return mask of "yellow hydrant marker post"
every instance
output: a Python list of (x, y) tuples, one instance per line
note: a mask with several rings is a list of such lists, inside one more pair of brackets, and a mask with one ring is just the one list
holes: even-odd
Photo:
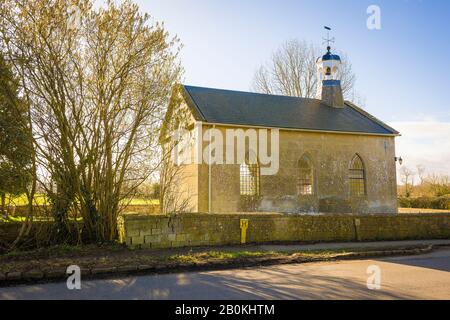
[(240, 219), (241, 238), (241, 244), (247, 243), (246, 242), (247, 230), (248, 228), (249, 220), (247, 219)]

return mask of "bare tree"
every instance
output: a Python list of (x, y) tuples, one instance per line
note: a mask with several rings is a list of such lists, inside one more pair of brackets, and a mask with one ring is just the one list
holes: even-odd
[(431, 191), (433, 195), (438, 197), (446, 195), (450, 195), (450, 176), (435, 173), (428, 176), (426, 180), (430, 187), (430, 191)]
[[(315, 98), (318, 84), (318, 78), (316, 66), (316, 62), (318, 57), (324, 54), (323, 50), (315, 46), (304, 41), (292, 40), (283, 44), (272, 56), (268, 63), (262, 66), (255, 72), (252, 89), (257, 92), (309, 98)], [(354, 101), (357, 95), (354, 91), (355, 76), (352, 70), (352, 66), (346, 54), (340, 53), (342, 61), (341, 74), (341, 82), (344, 98)]]
[(92, 0), (44, 0), (40, 1), (4, 0), (0, 9), (0, 48), (14, 67), (15, 72), (22, 80), (22, 90), (30, 104), (32, 116), (34, 145), (36, 149), (41, 181), (45, 186), (52, 204), (53, 215), (59, 230), (64, 229), (70, 214), (80, 213), (83, 219), (83, 231), (91, 240), (114, 240), (117, 234), (117, 217), (121, 209), (121, 201), (133, 194), (137, 187), (155, 171), (158, 161), (153, 160), (158, 149), (158, 135), (163, 115), (173, 84), (178, 81), (182, 70), (177, 60), (179, 49), (178, 39), (170, 37), (162, 24), (150, 22), (150, 15), (139, 13), (139, 7), (127, 0), (117, 5), (115, 1), (107, 1), (103, 7), (94, 8)]
[[(410, 198), (412, 190), (414, 182), (413, 181), (414, 171), (409, 168), (405, 166), (403, 166), (400, 170), (400, 172), (401, 180), (405, 187), (405, 196)], [(411, 184), (410, 182), (411, 180)]]
[(417, 174), (419, 177), (421, 184), (424, 184), (425, 180), (425, 174), (426, 170), (424, 165), (420, 164), (419, 163), (416, 167), (417, 171)]

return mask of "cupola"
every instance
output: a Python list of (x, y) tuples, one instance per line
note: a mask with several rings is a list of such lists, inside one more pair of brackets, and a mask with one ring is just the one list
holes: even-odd
[[(334, 107), (344, 107), (344, 102), (340, 80), (341, 76), (341, 58), (337, 55), (332, 53), (329, 43), (335, 41), (328, 38), (326, 40), (328, 43), (326, 54), (316, 60), (318, 76), (318, 83), (317, 98), (321, 100), (328, 105)], [(326, 30), (330, 30), (327, 26)]]

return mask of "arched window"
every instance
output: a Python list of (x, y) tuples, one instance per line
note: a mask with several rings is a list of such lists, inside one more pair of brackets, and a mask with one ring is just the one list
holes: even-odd
[(363, 162), (359, 155), (355, 155), (351, 162), (349, 172), (350, 194), (352, 196), (361, 196), (365, 195), (366, 190), (365, 189), (365, 171)]
[(241, 164), (240, 169), (240, 194), (243, 196), (260, 196), (260, 170), (259, 165), (257, 161), (249, 161), (248, 159), (243, 163)]
[(298, 162), (298, 186), (299, 194), (304, 195), (309, 195), (313, 194), (313, 167), (312, 163), (310, 159), (307, 155), (304, 155)]

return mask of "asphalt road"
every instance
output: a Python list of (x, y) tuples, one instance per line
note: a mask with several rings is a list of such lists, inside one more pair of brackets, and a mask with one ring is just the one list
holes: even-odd
[[(444, 248), (425, 255), (382, 258), (378, 259), (284, 265), (230, 270), (143, 276), (131, 276), (115, 279), (82, 281), (82, 290), (68, 290), (65, 283), (56, 283), (0, 288), (0, 299), (450, 299), (450, 248)], [(381, 273), (381, 289), (367, 289), (367, 268), (372, 265), (378, 266)]]

